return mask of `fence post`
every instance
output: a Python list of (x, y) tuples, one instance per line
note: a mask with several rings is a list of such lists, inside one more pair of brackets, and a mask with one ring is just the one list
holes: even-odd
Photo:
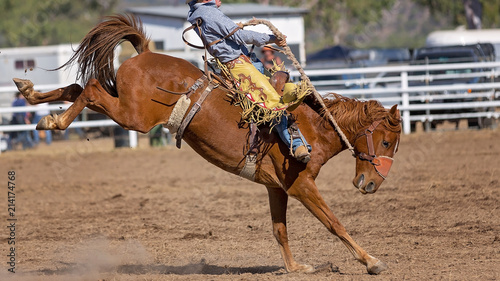
[(406, 134), (410, 134), (411, 132), (410, 111), (408, 110), (409, 102), (409, 93), (404, 91), (408, 89), (408, 72), (406, 71), (402, 71), (401, 74), (401, 78), (402, 100), (402, 107), (404, 108), (403, 113), (403, 133)]
[(132, 148), (136, 148), (138, 145), (138, 136), (137, 131), (130, 130), (129, 133), (129, 147)]

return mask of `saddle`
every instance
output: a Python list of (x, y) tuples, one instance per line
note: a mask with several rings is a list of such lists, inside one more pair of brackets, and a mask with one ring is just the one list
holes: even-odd
[[(181, 149), (181, 141), (184, 132), (187, 127), (196, 114), (201, 108), (204, 101), (213, 89), (221, 85), (226, 89), (231, 92), (235, 91), (234, 85), (219, 74), (213, 72), (208, 75), (204, 75), (200, 78), (184, 93), (176, 93), (157, 87), (161, 90), (169, 93), (181, 95), (173, 110), (169, 119), (165, 125), (163, 126), (176, 133), (176, 146)], [(283, 71), (275, 72), (270, 79), (271, 84), (282, 97), (283, 94), (283, 88), (289, 79), (289, 74)], [(208, 84), (204, 89), (198, 100), (195, 102), (187, 116), (186, 113), (191, 103), (190, 96), (206, 83), (208, 80)], [(256, 142), (253, 137), (249, 139), (250, 147), (254, 147)], [(215, 82), (210, 78), (215, 78)], [(255, 137), (255, 134), (250, 135)]]

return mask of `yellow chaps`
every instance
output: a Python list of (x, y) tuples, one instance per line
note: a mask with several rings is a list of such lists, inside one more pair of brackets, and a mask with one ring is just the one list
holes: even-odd
[(281, 110), (286, 109), (289, 103), (297, 100), (297, 86), (292, 83), (286, 83), (284, 88), (283, 97), (281, 97), (271, 85), (268, 77), (264, 75), (255, 68), (250, 60), (247, 56), (242, 55), (238, 58), (225, 64), (226, 65), (234, 79), (237, 81), (239, 90), (243, 91), (251, 101), (264, 108), (272, 110)]

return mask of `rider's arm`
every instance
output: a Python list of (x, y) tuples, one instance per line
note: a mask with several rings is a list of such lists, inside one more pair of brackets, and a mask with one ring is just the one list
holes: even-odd
[[(240, 45), (251, 44), (255, 45), (259, 47), (267, 44), (276, 42), (276, 36), (248, 30), (240, 29), (227, 38), (233, 41)], [(219, 30), (214, 30), (212, 31), (217, 32), (223, 37), (224, 37), (231, 33), (234, 29), (238, 27), (230, 18), (226, 17), (220, 17), (215, 21), (213, 22), (216, 26), (213, 27)]]

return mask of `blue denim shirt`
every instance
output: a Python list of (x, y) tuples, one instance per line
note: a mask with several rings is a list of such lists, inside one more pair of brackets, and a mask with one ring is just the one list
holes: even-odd
[[(209, 44), (226, 36), (232, 32), (238, 25), (234, 22), (217, 8), (214, 1), (207, 3), (197, 3), (193, 1), (189, 3), (190, 9), (187, 19), (191, 24), (195, 24), (198, 18), (202, 20), (201, 29), (201, 37), (205, 44)], [(212, 56), (217, 58), (223, 63), (231, 61), (243, 54), (248, 55), (248, 50), (244, 44), (253, 44), (260, 47), (270, 42), (275, 40), (274, 35), (270, 35), (263, 33), (240, 29), (232, 35), (225, 39), (209, 47), (208, 51)], [(198, 30), (195, 27), (195, 30), (198, 34)]]

